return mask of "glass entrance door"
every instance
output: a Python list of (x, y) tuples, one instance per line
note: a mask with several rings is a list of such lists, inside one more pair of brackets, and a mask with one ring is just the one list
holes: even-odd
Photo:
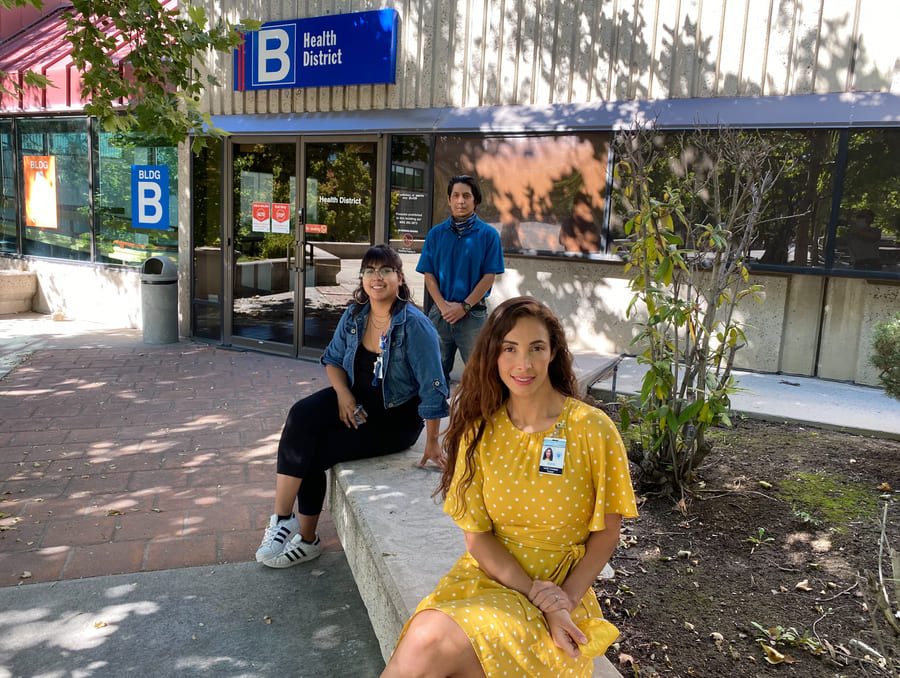
[(230, 148), (231, 188), (226, 231), (227, 250), (225, 278), (230, 297), (225, 306), (232, 313), (226, 314), (224, 335), (226, 344), (291, 355), (317, 356), (327, 345), (358, 284), (360, 259), (375, 239), (379, 213), (386, 210), (376, 196), (380, 194), (377, 160), (379, 140), (375, 137), (345, 137), (335, 140), (293, 138), (270, 139), (233, 139)]
[(295, 335), (296, 318), (297, 274), (298, 231), (297, 224), (297, 143), (236, 143), (232, 147), (232, 180), (233, 188), (230, 286), (232, 293), (230, 332), (231, 343), (281, 353), (296, 354), (297, 346)]
[(302, 267), (304, 276), (303, 326), (302, 347), (320, 351), (326, 347), (359, 282), (360, 262), (367, 248), (373, 244), (377, 218), (377, 138), (355, 138), (351, 140), (304, 142), (302, 146), (305, 183), (305, 238), (303, 244), (304, 259)]

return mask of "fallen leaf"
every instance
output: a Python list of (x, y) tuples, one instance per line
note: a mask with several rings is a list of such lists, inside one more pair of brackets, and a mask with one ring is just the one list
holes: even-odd
[(618, 661), (619, 665), (624, 665), (626, 664), (631, 665), (635, 664), (632, 656), (621, 652), (618, 656)]
[(107, 516), (111, 516), (124, 515), (122, 511), (115, 509), (111, 509), (107, 511)]
[(687, 516), (688, 510), (685, 500), (683, 498), (678, 502), (676, 503), (672, 510), (680, 512), (683, 516)]
[(29, 571), (24, 571), (20, 576), (21, 579), (27, 579), (32, 577), (32, 573)]
[(272, 620), (270, 616), (265, 616), (264, 615), (263, 620), (266, 624), (272, 624)]
[(808, 580), (803, 580), (795, 585), (795, 590), (805, 591), (807, 592), (813, 590), (809, 585)]
[(766, 654), (765, 660), (771, 664), (790, 663), (794, 663), (794, 659), (790, 655), (781, 653), (775, 649), (760, 642), (760, 644)]
[(724, 636), (720, 633), (718, 632), (714, 632), (710, 634), (710, 638), (715, 641), (719, 642), (724, 640)]
[(759, 481), (759, 485), (765, 489), (770, 489), (772, 488), (772, 484), (766, 481)]
[(889, 483), (885, 482), (880, 485), (876, 488), (880, 491), (887, 492), (891, 491), (892, 489)]

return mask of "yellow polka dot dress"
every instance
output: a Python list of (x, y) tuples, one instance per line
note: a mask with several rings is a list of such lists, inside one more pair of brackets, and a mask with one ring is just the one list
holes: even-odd
[[(561, 584), (584, 554), (584, 545), (591, 531), (603, 531), (606, 512), (634, 518), (637, 514), (624, 446), (615, 425), (599, 410), (570, 398), (552, 430), (527, 434), (514, 427), (504, 406), (493, 416), (477, 449), (473, 481), (466, 494), (466, 513), (455, 522), (469, 532), (493, 531), (531, 577)], [(618, 635), (618, 630), (603, 618), (594, 591), (588, 590), (571, 617), (589, 637), (580, 657), (574, 660), (554, 645), (542, 613), (523, 595), (490, 579), (478, 566), (474, 558), (466, 552), (440, 581), (435, 590), (420, 603), (416, 610), (437, 609), (451, 616), (468, 635), (487, 676), (551, 678), (592, 675), (593, 657), (603, 653)], [(452, 516), (457, 508), (456, 486), (464, 465), (461, 452), (444, 510)], [(558, 440), (557, 461), (548, 464), (548, 439)]]

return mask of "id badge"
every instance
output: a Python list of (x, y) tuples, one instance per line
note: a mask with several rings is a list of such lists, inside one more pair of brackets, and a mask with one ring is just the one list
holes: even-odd
[(563, 438), (556, 438), (548, 437), (543, 439), (541, 446), (541, 454), (539, 468), (540, 474), (562, 475), (564, 469), (566, 440)]

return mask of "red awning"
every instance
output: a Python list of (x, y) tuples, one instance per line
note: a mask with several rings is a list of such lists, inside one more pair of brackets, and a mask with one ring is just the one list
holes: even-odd
[[(71, 9), (71, 5), (64, 5), (51, 11), (32, 24), (0, 43), (0, 72), (7, 73), (2, 83), (6, 89), (12, 90), (11, 83), (16, 83), (24, 88), (23, 94), (16, 96), (0, 92), (0, 112), (23, 112), (81, 110), (85, 102), (81, 97), (81, 78), (72, 61), (70, 44), (65, 38), (67, 33), (64, 14)], [(108, 35), (116, 39), (117, 49), (113, 56), (121, 69), (127, 68), (127, 58), (131, 50), (130, 44), (125, 43), (120, 33), (111, 22), (100, 22), (97, 26)], [(53, 85), (45, 88), (24, 87), (24, 74), (27, 70), (46, 76)], [(177, 0), (162, 0), (163, 8), (173, 10), (177, 8)]]

